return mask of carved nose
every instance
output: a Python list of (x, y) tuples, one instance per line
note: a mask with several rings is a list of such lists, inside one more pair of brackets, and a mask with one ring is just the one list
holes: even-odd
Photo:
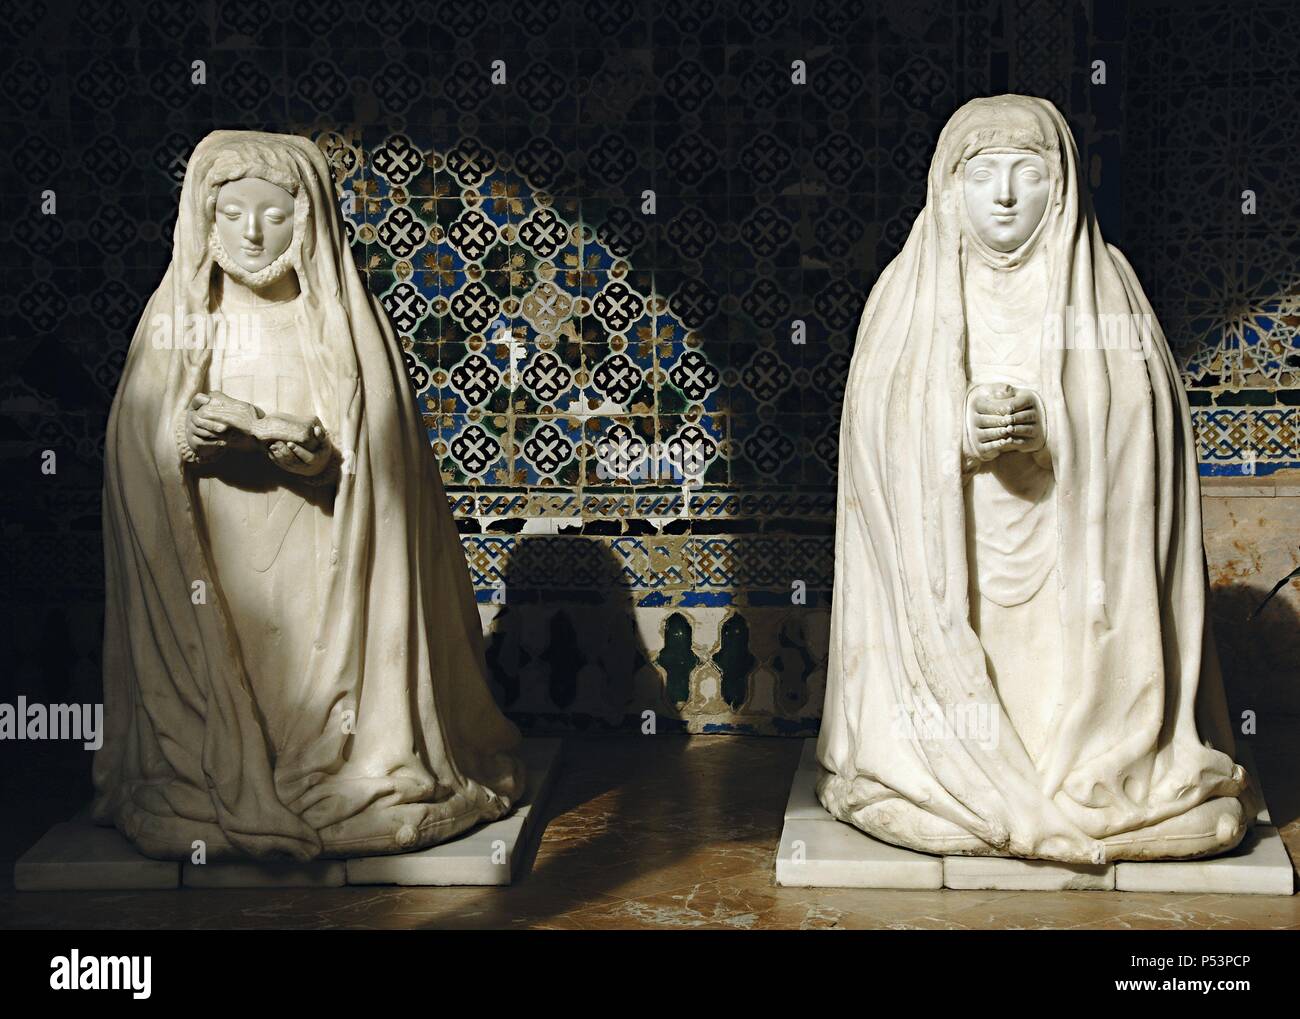
[(246, 219), (246, 225), (243, 234), (244, 239), (255, 243), (260, 241), (260, 232), (256, 217), (250, 215)]
[(996, 197), (995, 201), (998, 205), (1003, 206), (1008, 208), (1012, 206), (1017, 202), (1014, 194), (1008, 191)]

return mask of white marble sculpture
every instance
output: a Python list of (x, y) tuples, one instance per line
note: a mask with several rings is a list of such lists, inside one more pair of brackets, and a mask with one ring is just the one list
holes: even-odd
[(1245, 832), (1246, 779), (1238, 766), (1207, 612), (1197, 461), (1187, 402), (1174, 361), (1132, 268), (1100, 235), (1070, 130), (1050, 102), (1004, 95), (967, 103), (946, 124), (930, 167), (927, 202), (900, 253), (881, 275), (862, 314), (846, 393), (841, 431), (835, 589), (818, 795), (831, 814), (886, 842), (935, 854), (1008, 856), (1083, 863), (1204, 856), (1235, 847)]
[(146, 856), (190, 860), (201, 842), (208, 860), (337, 858), (413, 851), (440, 842), (509, 811), (524, 787), (516, 728), (496, 709), (487, 686), (479, 619), (456, 530), (391, 325), (359, 275), (344, 235), (328, 164), (315, 144), (295, 136), (219, 131), (202, 140), (189, 160), (169, 267), (134, 336), (107, 430), (104, 504), (107, 598), (104, 670), (107, 735), (94, 763), (96, 821), (117, 826)]

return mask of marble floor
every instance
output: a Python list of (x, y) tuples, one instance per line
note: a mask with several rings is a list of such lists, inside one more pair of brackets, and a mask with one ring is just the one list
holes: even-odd
[[(510, 888), (428, 888), (356, 887), (321, 890), (14, 893), (11, 863), (48, 825), (76, 808), (75, 796), (44, 796), (45, 813), (3, 833), (4, 889), (0, 894), (0, 926), (15, 928), (97, 929), (210, 928), (447, 928), (654, 929), (1073, 928), (1148, 929), (1300, 928), (1300, 896), (1287, 897), (1083, 892), (902, 891), (777, 888), (772, 877), (788, 788), (802, 741), (757, 737), (612, 735), (568, 738), (562, 771), (548, 804), (549, 821), (527, 877)], [(1252, 741), (1275, 823), (1281, 828), (1293, 861), (1300, 861), (1300, 726), (1300, 721)], [(34, 778), (4, 769), (2, 793)]]

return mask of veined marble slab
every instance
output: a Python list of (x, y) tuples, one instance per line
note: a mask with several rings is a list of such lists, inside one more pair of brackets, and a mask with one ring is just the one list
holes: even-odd
[(526, 789), (520, 805), (506, 818), (478, 827), (462, 837), (421, 851), (397, 855), (357, 858), (346, 861), (347, 883), (355, 885), (388, 884), (414, 886), (486, 885), (508, 885), (514, 880), (544, 815), (544, 802), (557, 773), (561, 747), (560, 739), (529, 739), (524, 741), (522, 753), (528, 776)]
[[(1292, 894), (1292, 864), (1275, 828), (1266, 823), (1269, 815), (1260, 795), (1255, 828), (1235, 852), (1206, 860), (1121, 863), (1096, 866), (994, 857), (934, 856), (885, 844), (827, 813), (816, 797), (816, 784), (821, 770), (816, 758), (816, 738), (805, 741), (787, 802), (784, 828), (776, 862), (777, 885), (807, 887), (926, 888), (1021, 890), (1096, 890)], [(1248, 746), (1236, 755), (1254, 779), (1258, 778)]]

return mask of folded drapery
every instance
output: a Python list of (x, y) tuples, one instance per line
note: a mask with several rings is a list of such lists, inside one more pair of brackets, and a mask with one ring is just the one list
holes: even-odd
[[(519, 734), (494, 705), (486, 681), (480, 624), (457, 534), (391, 326), (357, 271), (340, 226), (328, 164), (309, 139), (223, 130), (203, 139), (189, 161), (175, 234), (173, 260), (132, 341), (108, 426), (104, 503), (107, 603), (104, 667), (107, 734), (95, 761), (96, 819), (118, 825), (145, 854), (168, 858), (187, 858), (201, 839), (208, 857), (308, 858), (406, 851), (437, 843), (506, 812), (522, 790), (522, 767), (514, 752)], [(309, 629), (308, 661), (298, 674), (273, 677), (289, 691), (295, 715), (272, 749), (203, 522), (194, 469), (178, 451), (176, 425), (194, 395), (206, 389), (213, 350), (194, 326), (212, 312), (211, 203), (220, 184), (247, 176), (264, 178), (295, 195), (294, 269), (297, 273), (306, 384), (341, 456), (316, 616), (287, 601), (274, 625)]]
[[(1022, 856), (1076, 862), (1202, 855), (1235, 846), (1243, 834), (1243, 771), (1232, 762), (1233, 745), (1216, 657), (1208, 629), (1197, 464), (1186, 400), (1172, 356), (1131, 267), (1100, 235), (1068, 126), (1052, 104), (1025, 96), (973, 100), (956, 112), (943, 131), (930, 169), (928, 198), (902, 250), (871, 291), (859, 328), (843, 410), (831, 647), (819, 757), (825, 770), (819, 793), (829, 811), (886, 841), (932, 852)], [(969, 258), (996, 272), (1012, 273), (1045, 259), (1047, 286), (1039, 372), (1056, 514), (1054, 589), (1061, 635), (1062, 709), (1053, 718), (1044, 755), (1035, 763), (1006, 715), (970, 617), (962, 444), (968, 388), (963, 268)], [(1015, 252), (995, 252), (964, 225), (961, 168), (965, 159), (985, 149), (1028, 151), (1042, 155), (1052, 176), (1052, 199), (1035, 233)], [(996, 740), (951, 726), (915, 726), (916, 717), (950, 717), (981, 710), (998, 719)], [(1089, 342), (1085, 325), (1120, 320), (1148, 326), (1131, 344)], [(1033, 683), (1034, 676), (999, 678), (999, 682)]]

